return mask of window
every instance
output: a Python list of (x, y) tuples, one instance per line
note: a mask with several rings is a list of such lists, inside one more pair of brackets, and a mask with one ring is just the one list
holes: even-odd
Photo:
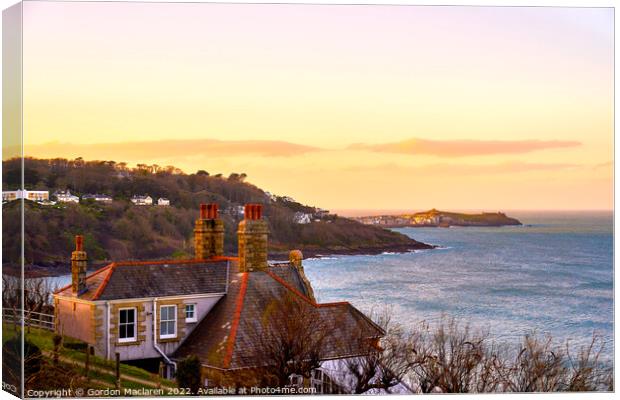
[(176, 314), (177, 308), (174, 304), (170, 306), (160, 306), (160, 338), (176, 338)]
[(119, 310), (119, 321), (118, 328), (119, 338), (119, 342), (129, 342), (136, 341), (136, 308), (127, 308)]
[(316, 394), (322, 394), (323, 392), (323, 371), (318, 369), (316, 369), (312, 371), (312, 373), (311, 384), (314, 389)]
[(185, 312), (186, 322), (197, 322), (196, 309), (196, 305), (194, 304), (186, 304), (185, 307)]

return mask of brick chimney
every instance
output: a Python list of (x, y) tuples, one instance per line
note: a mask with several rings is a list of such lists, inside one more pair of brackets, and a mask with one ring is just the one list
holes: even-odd
[(194, 234), (195, 256), (196, 259), (208, 259), (214, 256), (219, 256), (223, 255), (224, 239), (224, 228), (223, 221), (218, 218), (218, 205), (214, 203), (200, 205), (200, 215), (195, 224)]
[(86, 280), (87, 258), (87, 253), (83, 249), (83, 236), (78, 234), (75, 238), (75, 251), (72, 252), (71, 259), (72, 285), (72, 291), (74, 295), (79, 295), (86, 291)]
[(266, 221), (262, 219), (262, 205), (256, 204), (246, 204), (244, 210), (244, 219), (239, 223), (238, 230), (238, 243), (239, 263), (240, 271), (245, 272), (249, 272), (259, 270), (266, 270), (268, 266), (267, 263), (268, 228)]

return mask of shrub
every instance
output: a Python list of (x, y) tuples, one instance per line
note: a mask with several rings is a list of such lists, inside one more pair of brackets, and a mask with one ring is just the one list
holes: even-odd
[(176, 374), (176, 378), (179, 388), (188, 388), (196, 395), (201, 386), (201, 367), (200, 362), (197, 356), (191, 355), (178, 363)]

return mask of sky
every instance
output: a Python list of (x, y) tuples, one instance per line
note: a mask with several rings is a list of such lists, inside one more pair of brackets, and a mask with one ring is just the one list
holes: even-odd
[(247, 173), (249, 182), (273, 193), (290, 196), (303, 203), (330, 209), (456, 209), (460, 210), (613, 209), (613, 9), (607, 8), (371, 6), (25, 2), (24, 7), (23, 55), (24, 147), (27, 156), (80, 158), (176, 166), (191, 174), (200, 168), (214, 174)]

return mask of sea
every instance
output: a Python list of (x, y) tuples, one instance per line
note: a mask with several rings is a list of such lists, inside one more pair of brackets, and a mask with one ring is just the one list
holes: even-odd
[(490, 340), (515, 347), (526, 334), (550, 335), (557, 344), (568, 342), (573, 351), (590, 343), (594, 335), (598, 336), (604, 345), (601, 359), (613, 360), (614, 273), (613, 264), (613, 212), (510, 212), (509, 216), (519, 218), (523, 226), (490, 227), (400, 228), (395, 230), (419, 241), (438, 246), (438, 249), (401, 253), (326, 257), (304, 260), (305, 272), (311, 282), (318, 302), (348, 301), (364, 312), (382, 313), (387, 309), (392, 314), (392, 320), (413, 330), (423, 321), (432, 325), (453, 318), (460, 324), (489, 334)]

